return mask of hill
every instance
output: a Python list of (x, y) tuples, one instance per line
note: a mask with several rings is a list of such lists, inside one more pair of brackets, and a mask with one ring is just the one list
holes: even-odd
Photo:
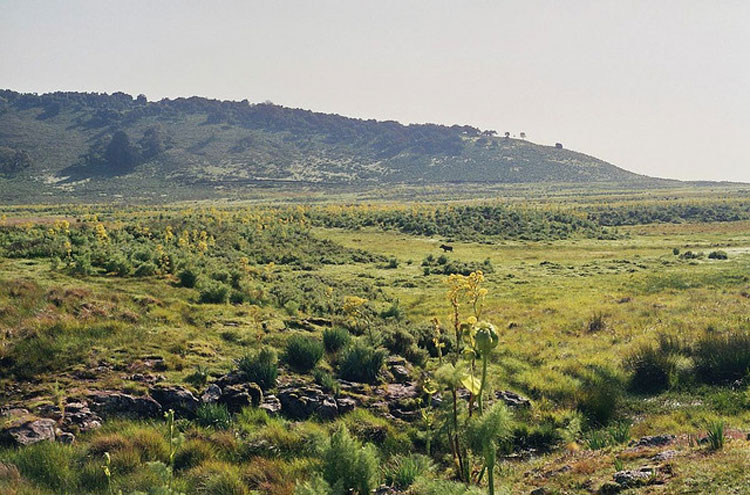
[(142, 95), (135, 98), (123, 93), (106, 94), (61, 92), (39, 95), (2, 90), (0, 96), (0, 191), (21, 199), (40, 194), (77, 197), (114, 194), (153, 195), (190, 191), (200, 196), (212, 193), (214, 189), (283, 184), (364, 187), (401, 183), (420, 184), (462, 183), (606, 183), (630, 184), (655, 181), (584, 154), (507, 137), (469, 126), (405, 125), (392, 121), (362, 120), (263, 103), (221, 101), (197, 97), (169, 99), (151, 103)]

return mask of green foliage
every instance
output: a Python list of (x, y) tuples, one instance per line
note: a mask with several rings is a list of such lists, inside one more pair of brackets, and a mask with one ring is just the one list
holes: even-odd
[(377, 379), (380, 370), (384, 362), (387, 353), (382, 349), (376, 349), (357, 339), (349, 348), (345, 350), (339, 364), (339, 374), (343, 379), (351, 381), (370, 383), (374, 383)]
[(205, 303), (220, 304), (227, 303), (229, 295), (230, 288), (223, 283), (211, 280), (206, 280), (200, 283), (198, 302)]
[(231, 416), (225, 405), (219, 404), (208, 403), (206, 404), (201, 404), (196, 411), (196, 421), (200, 426), (221, 429), (228, 429), (231, 425)]
[(193, 269), (189, 268), (185, 268), (180, 270), (177, 275), (180, 286), (188, 288), (194, 288), (198, 280), (199, 274)]
[(284, 359), (287, 364), (295, 370), (302, 373), (308, 372), (315, 367), (322, 357), (324, 352), (324, 347), (320, 340), (312, 337), (296, 334), (287, 339), (284, 355)]
[(349, 343), (351, 339), (349, 331), (343, 328), (337, 327), (332, 328), (328, 328), (323, 331), (323, 342), (326, 352), (335, 353), (345, 348)]
[(596, 425), (606, 425), (614, 418), (623, 395), (623, 384), (620, 376), (608, 368), (597, 366), (589, 366), (583, 372), (581, 378), (583, 383), (577, 394), (577, 407), (588, 419), (592, 423)]
[(317, 384), (321, 386), (325, 392), (335, 394), (333, 395), (338, 395), (340, 391), (340, 386), (338, 382), (331, 373), (319, 368), (314, 369), (312, 374)]
[(402, 490), (409, 488), (420, 477), (431, 473), (434, 469), (434, 465), (429, 457), (419, 454), (411, 454), (407, 455), (397, 455), (386, 464), (383, 470), (383, 477), (386, 484)]
[(625, 358), (624, 367), (630, 374), (630, 388), (635, 392), (648, 394), (660, 392), (668, 388), (675, 383), (677, 367), (676, 355), (668, 349), (647, 344), (641, 344)]
[(40, 484), (53, 492), (64, 493), (71, 491), (76, 481), (74, 459), (74, 449), (70, 446), (52, 442), (43, 441), (18, 450), (11, 455), (11, 460), (17, 467), (23, 476)]
[(720, 450), (723, 448), (725, 441), (725, 426), (723, 421), (714, 421), (708, 425), (707, 434), (706, 438), (708, 443), (709, 448), (712, 450)]
[(263, 348), (255, 353), (247, 354), (240, 358), (237, 362), (238, 369), (242, 372), (248, 382), (253, 382), (259, 385), (263, 390), (267, 390), (275, 386), (277, 375), (278, 377), (278, 359), (274, 350), (269, 348)]
[(714, 384), (726, 383), (735, 380), (742, 379), (750, 373), (750, 334), (744, 332), (714, 333), (707, 332), (694, 346), (693, 355), (695, 363), (695, 371), (698, 379), (704, 382)]
[(333, 495), (342, 495), (346, 494), (359, 495), (369, 495), (377, 485), (379, 462), (375, 448), (369, 444), (363, 445), (351, 436), (346, 427), (340, 426), (331, 436), (322, 453), (322, 476), (331, 488)]
[(187, 481), (192, 493), (199, 495), (247, 495), (248, 493), (242, 480), (240, 470), (234, 465), (219, 461), (213, 460), (204, 463), (188, 471), (186, 474)]
[(605, 448), (610, 445), (611, 438), (607, 431), (601, 430), (593, 430), (586, 435), (584, 440), (586, 445), (589, 450), (600, 450)]
[(198, 439), (191, 439), (184, 442), (176, 451), (174, 459), (174, 469), (179, 472), (190, 469), (216, 457), (217, 453), (215, 447), (210, 443), (204, 440)]

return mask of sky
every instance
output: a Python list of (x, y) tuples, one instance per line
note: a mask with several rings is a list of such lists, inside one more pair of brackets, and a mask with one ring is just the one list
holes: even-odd
[(745, 0), (530, 0), (518, 1), (364, 0), (234, 1), (146, 0), (0, 0), (0, 87), (24, 92), (85, 91), (145, 94), (150, 100), (193, 95), (229, 100), (270, 101), (281, 105), (355, 117), (415, 123), (467, 124), (513, 134), (526, 133), (529, 140), (544, 144), (563, 143), (567, 148), (593, 155), (640, 174), (681, 179), (750, 181), (750, 160), (747, 153), (750, 131), (750, 2)]

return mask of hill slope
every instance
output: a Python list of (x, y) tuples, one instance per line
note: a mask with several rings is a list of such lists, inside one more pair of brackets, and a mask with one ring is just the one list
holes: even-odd
[(78, 194), (161, 191), (165, 188), (212, 189), (218, 186), (241, 186), (260, 183), (324, 184), (362, 186), (395, 183), (489, 182), (494, 183), (573, 182), (635, 183), (652, 180), (583, 154), (504, 137), (469, 126), (404, 125), (391, 121), (361, 120), (266, 104), (212, 100), (196, 97), (148, 102), (145, 97), (134, 98), (123, 93), (105, 94), (79, 93), (23, 94), (4, 89), (0, 94), (0, 184), (22, 196), (25, 191)]

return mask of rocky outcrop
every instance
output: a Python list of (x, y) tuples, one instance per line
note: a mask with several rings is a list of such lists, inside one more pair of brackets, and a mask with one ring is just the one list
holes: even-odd
[(674, 441), (675, 441), (676, 437), (675, 435), (656, 435), (654, 436), (646, 436), (641, 438), (637, 440), (634, 440), (629, 443), (629, 447), (633, 448), (650, 447), (659, 447), (668, 445)]
[(102, 424), (102, 418), (91, 410), (86, 401), (78, 401), (74, 402), (68, 402), (65, 406), (65, 413), (62, 419), (64, 429), (68, 431), (83, 432), (88, 432), (100, 428)]
[(8, 443), (18, 446), (27, 446), (42, 441), (54, 441), (56, 437), (56, 423), (53, 419), (45, 418), (40, 419), (33, 419), (13, 424), (0, 432), (0, 437), (4, 443)]
[(294, 419), (306, 419), (313, 415), (316, 415), (326, 419), (333, 418), (339, 414), (338, 405), (334, 397), (325, 393), (319, 385), (310, 385), (296, 384), (286, 386), (280, 389), (278, 393), (278, 397), (281, 404), (283, 414)]
[(115, 391), (100, 391), (92, 394), (89, 397), (92, 410), (103, 417), (118, 416), (124, 416), (136, 418), (153, 418), (160, 417), (162, 413), (162, 407), (157, 401), (150, 397), (139, 397)]
[(261, 389), (256, 383), (244, 383), (240, 384), (224, 386), (218, 399), (218, 403), (226, 406), (229, 411), (235, 413), (246, 407), (252, 406), (256, 407), (260, 405), (263, 399), (263, 394)]
[(166, 411), (173, 410), (177, 416), (185, 418), (191, 418), (195, 417), (196, 412), (201, 402), (186, 388), (178, 386), (160, 386), (151, 388), (149, 392), (152, 398), (160, 404), (162, 410)]

